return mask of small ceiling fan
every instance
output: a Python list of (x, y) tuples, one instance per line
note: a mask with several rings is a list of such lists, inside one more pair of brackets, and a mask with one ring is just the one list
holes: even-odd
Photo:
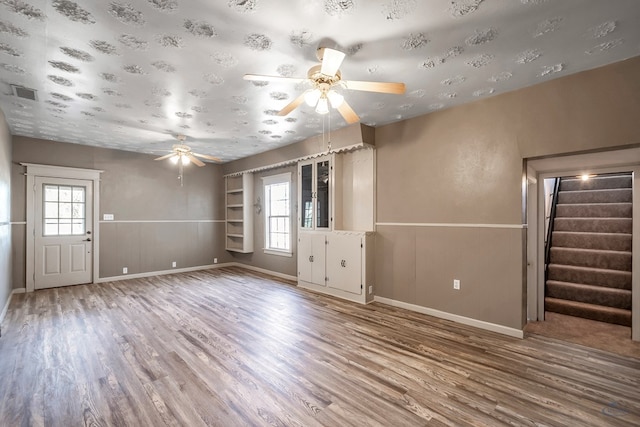
[(180, 186), (182, 187), (184, 182), (183, 170), (184, 166), (192, 162), (198, 166), (201, 167), (205, 166), (205, 163), (201, 161), (198, 157), (208, 160), (218, 162), (222, 161), (219, 158), (203, 154), (193, 153), (190, 147), (184, 144), (187, 136), (179, 134), (174, 137), (181, 143), (173, 145), (171, 153), (155, 158), (156, 161), (160, 160), (169, 159), (175, 164), (178, 164), (179, 170), (178, 178), (180, 182)]
[(244, 80), (267, 81), (284, 81), (296, 83), (307, 81), (311, 83), (312, 89), (307, 90), (283, 108), (277, 115), (283, 116), (287, 115), (305, 101), (310, 107), (315, 107), (315, 111), (320, 114), (327, 114), (330, 106), (337, 109), (347, 123), (351, 124), (359, 121), (359, 117), (336, 89), (340, 88), (354, 90), (394, 94), (405, 94), (405, 84), (392, 82), (378, 82), (343, 80), (339, 69), (345, 57), (345, 53), (325, 47), (321, 47), (316, 50), (316, 55), (322, 64), (310, 68), (307, 74), (307, 78), (297, 78), (251, 74), (244, 74)]
[(192, 152), (190, 147), (184, 144), (186, 137), (185, 135), (176, 135), (176, 139), (181, 143), (172, 146), (172, 152), (163, 156), (153, 159), (158, 160), (170, 159), (174, 163), (179, 163), (182, 165), (186, 165), (192, 162), (201, 168), (206, 164), (197, 158), (197, 157), (217, 162), (222, 161), (219, 158), (203, 154), (200, 154)]

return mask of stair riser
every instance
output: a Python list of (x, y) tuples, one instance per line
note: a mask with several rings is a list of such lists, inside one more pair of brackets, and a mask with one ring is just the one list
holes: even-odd
[(627, 310), (631, 310), (631, 291), (623, 291), (616, 289), (600, 287), (584, 286), (575, 284), (555, 283), (548, 280), (545, 295), (549, 297), (586, 303), (618, 308)]
[(599, 190), (585, 191), (567, 192), (563, 191), (558, 193), (558, 204), (564, 204), (596, 203), (632, 203), (632, 189), (611, 189), (609, 190)]
[(571, 306), (567, 306), (557, 301), (552, 302), (545, 302), (545, 310), (562, 314), (585, 318), (599, 321), (627, 326), (631, 326), (631, 311), (627, 314), (610, 313), (582, 308), (578, 308)]
[(632, 286), (631, 277), (631, 272), (615, 271), (604, 271), (572, 268), (568, 266), (554, 265), (549, 265), (548, 272), (548, 279), (553, 280), (567, 282), (580, 283), (622, 289), (631, 290)]
[(632, 251), (632, 241), (631, 234), (583, 233), (563, 232), (555, 231), (552, 235), (552, 243), (554, 247), (561, 247), (605, 250), (628, 251)]
[(556, 207), (556, 217), (588, 217), (592, 218), (597, 217), (622, 218), (632, 218), (632, 203), (604, 203), (602, 204), (558, 204)]
[(631, 234), (632, 230), (632, 219), (615, 219), (603, 218), (599, 219), (585, 218), (556, 218), (554, 221), (554, 231), (592, 232), (609, 233), (618, 233)]
[(551, 248), (550, 263), (557, 264), (578, 266), (605, 269), (627, 271), (631, 271), (631, 253), (627, 252), (585, 252), (568, 248)]
[(562, 179), (560, 190), (563, 191), (569, 191), (588, 190), (605, 189), (632, 188), (632, 179), (630, 175), (628, 176), (606, 177), (596, 177), (585, 181), (581, 179)]

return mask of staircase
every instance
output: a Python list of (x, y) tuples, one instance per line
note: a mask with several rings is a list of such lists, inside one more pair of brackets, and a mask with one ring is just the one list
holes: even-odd
[(631, 326), (632, 200), (632, 178), (630, 174), (597, 176), (585, 181), (579, 178), (561, 178), (551, 239), (550, 256), (547, 272), (545, 295), (545, 310), (568, 315), (627, 326)]

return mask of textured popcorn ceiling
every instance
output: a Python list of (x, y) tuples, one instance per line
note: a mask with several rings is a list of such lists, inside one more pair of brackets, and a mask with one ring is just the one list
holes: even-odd
[[(230, 161), (321, 134), (324, 128), (338, 129), (346, 124), (335, 110), (329, 120), (303, 105), (284, 118), (275, 114), (308, 87), (303, 83), (248, 82), (242, 79), (244, 73), (305, 77), (308, 69), (317, 63), (315, 49), (323, 45), (348, 53), (341, 70), (345, 80), (399, 81), (407, 83), (405, 96), (348, 91), (343, 94), (366, 125), (377, 126), (491, 96), (640, 55), (640, 0), (306, 0), (130, 0), (126, 1), (0, 0), (0, 107), (5, 112), (12, 134), (60, 141), (160, 154), (172, 147), (174, 134), (183, 133), (194, 150)], [(38, 90), (36, 102), (14, 97), (11, 84)]]

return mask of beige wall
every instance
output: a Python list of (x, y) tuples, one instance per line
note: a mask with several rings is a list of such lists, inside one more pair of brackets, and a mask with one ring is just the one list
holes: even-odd
[[(584, 72), (469, 104), (386, 126), (376, 129), (377, 165), (377, 184), (376, 295), (445, 312), (518, 329), (524, 323), (523, 288), (522, 178), (524, 158), (640, 144), (640, 57), (595, 70)], [(461, 289), (453, 292), (452, 279), (461, 279)]]
[(12, 232), (10, 211), (11, 193), (11, 137), (5, 117), (1, 109), (0, 112), (0, 313), (4, 308), (10, 295), (12, 288), (12, 255), (11, 240)]
[[(219, 263), (233, 261), (224, 248), (224, 184), (221, 167), (211, 163), (200, 169), (192, 165), (184, 169), (184, 186), (180, 187), (175, 166), (169, 162), (155, 162), (150, 155), (21, 137), (13, 137), (12, 196), (12, 222), (26, 221), (26, 194), (23, 162), (103, 170), (100, 185), (100, 219), (106, 213), (114, 214), (116, 222), (100, 222), (100, 278), (122, 275), (122, 268), (127, 266), (129, 274), (171, 270), (172, 261), (177, 261), (177, 269), (213, 264), (213, 258), (217, 257)], [(24, 272), (25, 226), (14, 226), (14, 287), (25, 287)]]

